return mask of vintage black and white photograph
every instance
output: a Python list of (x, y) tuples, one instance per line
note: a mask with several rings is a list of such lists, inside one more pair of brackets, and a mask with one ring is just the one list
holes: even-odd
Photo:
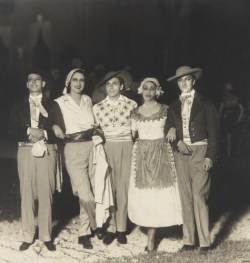
[(0, 0), (0, 263), (118, 263), (123, 262), (148, 263), (248, 263), (250, 259), (250, 80), (250, 0)]

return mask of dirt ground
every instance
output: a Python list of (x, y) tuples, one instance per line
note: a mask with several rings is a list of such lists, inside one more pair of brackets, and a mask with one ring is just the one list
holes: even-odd
[[(116, 240), (111, 245), (107, 246), (95, 237), (91, 239), (94, 249), (90, 250), (83, 249), (77, 242), (78, 234), (78, 215), (77, 199), (71, 196), (70, 185), (66, 182), (67, 186), (62, 193), (55, 195), (54, 216), (54, 231), (53, 235), (57, 250), (53, 252), (48, 251), (42, 242), (36, 239), (34, 244), (27, 250), (23, 252), (18, 251), (21, 243), (20, 200), (19, 191), (19, 183), (16, 169), (15, 150), (15, 145), (7, 142), (0, 142), (0, 172), (1, 170), (0, 183), (0, 263), (4, 262), (23, 263), (29, 262), (36, 263), (51, 263), (100, 262), (112, 258), (117, 258), (117, 262), (125, 262), (123, 257), (127, 258), (127, 262), (137, 262), (134, 256), (145, 254), (144, 249), (147, 238), (144, 230), (131, 224), (129, 225), (128, 244), (124, 245), (119, 245)], [(249, 182), (249, 169), (250, 163), (239, 161), (233, 165), (226, 164), (217, 168), (213, 182), (211, 194), (211, 238), (213, 243), (223, 242), (228, 240), (235, 241), (243, 241), (250, 242), (250, 230)], [(179, 250), (182, 245), (182, 234), (181, 227), (176, 226), (168, 228), (158, 229), (158, 252), (175, 253)], [(237, 177), (233, 176), (237, 173)]]
[[(4, 221), (0, 222), (0, 262), (13, 262), (24, 263), (29, 262), (38, 263), (45, 262), (43, 263), (94, 262), (98, 262), (112, 258), (117, 258), (118, 263), (120, 257), (129, 257), (131, 262), (133, 262), (133, 256), (141, 254), (145, 254), (144, 249), (146, 242), (146, 235), (137, 227), (132, 231), (128, 237), (128, 245), (119, 245), (115, 240), (110, 246), (106, 246), (99, 240), (95, 237), (91, 239), (94, 247), (94, 250), (86, 250), (77, 244), (77, 218), (73, 218), (61, 231), (54, 241), (57, 247), (57, 252), (49, 252), (43, 244), (37, 240), (26, 252), (19, 252), (18, 248), (21, 242), (21, 236), (20, 229), (21, 227), (20, 220), (16, 220), (12, 222)], [(248, 210), (244, 216), (234, 226), (227, 240), (239, 241), (246, 240), (246, 242), (250, 242), (250, 235), (249, 231), (250, 219), (250, 210)], [(176, 253), (181, 246), (181, 236), (172, 231), (162, 239), (158, 247), (158, 252)], [(212, 230), (211, 236), (213, 240), (216, 239), (217, 235), (221, 229), (228, 215), (224, 215)], [(174, 229), (179, 233), (180, 233), (179, 229)]]

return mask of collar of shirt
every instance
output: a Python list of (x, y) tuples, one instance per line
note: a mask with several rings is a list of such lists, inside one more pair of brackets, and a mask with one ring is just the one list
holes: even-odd
[(193, 89), (189, 92), (182, 92), (180, 96), (182, 97), (186, 97), (193, 98), (195, 93), (195, 90)]
[(111, 104), (117, 104), (118, 101), (124, 101), (124, 98), (121, 94), (118, 99), (114, 101), (110, 100), (109, 96), (108, 95), (105, 99), (105, 102), (109, 102)]
[(193, 97), (194, 99), (195, 91), (193, 88), (190, 93), (192, 99)]
[(30, 99), (34, 101), (40, 101), (41, 103), (42, 98), (42, 94), (37, 95), (39, 96), (34, 96), (30, 95), (29, 98)]
[[(72, 100), (75, 104), (75, 102), (72, 97), (68, 94), (64, 94), (63, 97), (63, 101), (67, 101), (72, 102)], [(81, 104), (84, 103), (84, 104), (88, 101), (85, 95), (83, 93), (81, 96)]]
[(185, 103), (190, 104), (192, 104), (194, 97), (195, 91), (194, 89), (189, 92), (181, 93), (180, 97), (179, 95), (179, 100), (180, 100), (182, 105), (187, 104)]

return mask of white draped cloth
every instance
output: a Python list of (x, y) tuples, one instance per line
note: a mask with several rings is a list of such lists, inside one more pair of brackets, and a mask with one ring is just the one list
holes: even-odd
[(110, 216), (109, 209), (112, 206), (114, 206), (112, 191), (110, 177), (111, 176), (107, 173), (108, 169), (108, 164), (107, 162), (105, 153), (102, 144), (97, 144), (99, 145), (94, 146), (94, 155), (93, 162), (96, 166), (95, 179), (95, 191), (96, 215), (96, 219), (97, 227), (101, 228), (108, 218)]

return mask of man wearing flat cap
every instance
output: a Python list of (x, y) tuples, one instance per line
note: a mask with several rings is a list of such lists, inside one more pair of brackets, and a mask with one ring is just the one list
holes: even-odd
[(205, 254), (210, 250), (209, 219), (208, 206), (207, 202), (210, 188), (210, 177), (209, 173), (218, 152), (218, 134), (219, 134), (217, 113), (215, 107), (212, 102), (197, 92), (194, 88), (195, 82), (201, 77), (202, 71), (200, 68), (192, 68), (188, 66), (181, 66), (176, 71), (176, 75), (166, 80), (170, 82), (176, 82), (181, 92), (179, 99), (173, 101), (169, 106), (167, 128), (174, 127), (176, 130), (176, 146), (175, 159), (180, 193), (182, 205), (183, 227), (183, 246), (181, 251), (186, 251), (195, 249), (195, 225), (197, 229), (200, 249), (200, 253)]
[(106, 87), (107, 97), (100, 102), (94, 105), (93, 109), (96, 121), (100, 126), (104, 133), (106, 141), (104, 145), (112, 181), (113, 192), (115, 203), (115, 209), (111, 213), (111, 217), (105, 238), (104, 238), (103, 242), (107, 245), (111, 244), (116, 237), (120, 244), (126, 244), (127, 240), (125, 232), (127, 227), (127, 213), (128, 191), (133, 142), (132, 143), (131, 128), (131, 121), (130, 116), (133, 109), (137, 107), (138, 103), (120, 94), (124, 87), (124, 76), (126, 72), (122, 71), (108, 72), (101, 84), (104, 83)]
[(28, 96), (14, 104), (10, 114), (10, 120), (8, 132), (10, 136), (18, 142), (18, 148), (17, 161), (20, 184), (21, 204), (21, 214), (22, 224), (23, 242), (18, 250), (22, 251), (27, 250), (33, 243), (36, 230), (35, 207), (35, 200), (38, 200), (38, 214), (37, 221), (39, 232), (39, 239), (43, 241), (48, 250), (53, 251), (56, 249), (51, 240), (52, 226), (52, 208), (53, 194), (55, 190), (56, 154), (56, 138), (52, 129), (53, 122), (52, 113), (52, 102), (44, 96), (42, 92), (45, 86), (44, 73), (36, 69), (32, 69), (27, 76), (27, 87), (29, 92)]

